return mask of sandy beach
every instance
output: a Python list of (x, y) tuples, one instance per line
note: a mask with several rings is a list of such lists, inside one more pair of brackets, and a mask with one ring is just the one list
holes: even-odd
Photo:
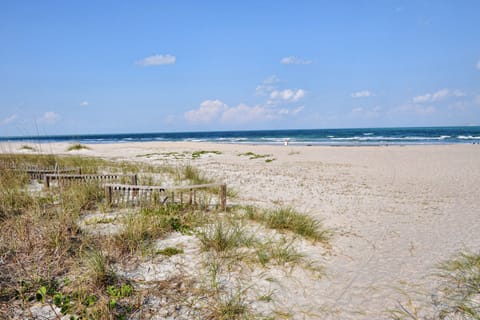
[[(306, 255), (321, 262), (325, 267), (326, 275), (320, 279), (305, 279), (303, 274), (293, 274), (283, 281), (284, 290), (276, 292), (276, 303), (287, 306), (298, 318), (373, 319), (389, 318), (386, 310), (396, 307), (405, 298), (402, 291), (428, 290), (431, 283), (429, 277), (437, 265), (462, 250), (478, 251), (480, 244), (480, 145), (468, 145), (344, 147), (247, 145), (186, 142), (143, 142), (139, 143), (91, 144), (88, 150), (66, 152), (69, 143), (57, 143), (35, 145), (43, 153), (93, 156), (117, 160), (138, 161), (161, 165), (165, 163), (194, 165), (219, 182), (224, 182), (239, 194), (236, 199), (229, 199), (230, 204), (237, 203), (262, 207), (291, 207), (319, 219), (335, 232), (329, 249), (306, 247)], [(220, 151), (220, 154), (208, 153), (195, 160), (166, 158), (167, 152)], [(4, 143), (1, 147), (2, 152), (19, 152), (22, 144)], [(266, 156), (253, 159), (243, 155), (249, 152)]]

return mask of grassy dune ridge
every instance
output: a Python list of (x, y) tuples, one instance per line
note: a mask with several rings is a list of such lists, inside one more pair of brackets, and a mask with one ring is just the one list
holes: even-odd
[[(243, 286), (241, 279), (248, 278), (244, 268), (265, 268), (271, 265), (287, 269), (296, 268), (308, 269), (313, 263), (296, 249), (295, 236), (303, 237), (294, 226), (281, 226), (290, 233), (283, 234), (281, 238), (271, 237), (259, 239), (255, 233), (256, 223), (247, 217), (249, 209), (241, 207), (231, 207), (225, 212), (179, 204), (152, 204), (141, 207), (112, 208), (105, 203), (102, 186), (97, 183), (80, 183), (46, 189), (42, 185), (42, 181), (31, 181), (24, 171), (10, 168), (35, 167), (81, 167), (83, 173), (103, 173), (108, 172), (139, 173), (140, 183), (161, 184), (165, 177), (179, 183), (194, 183), (211, 182), (199, 170), (192, 166), (160, 167), (122, 162), (114, 162), (90, 157), (39, 155), (4, 155), (0, 158), (2, 167), (0, 181), (0, 285), (0, 318), (43, 316), (53, 318), (64, 315), (80, 319), (117, 319), (149, 317), (156, 314), (190, 318), (228, 319), (243, 318), (274, 318), (275, 306), (263, 308), (269, 312), (261, 312), (252, 307), (252, 302), (257, 300), (248, 286)], [(160, 281), (140, 281), (125, 271), (125, 266), (148, 262), (150, 266), (164, 265), (168, 259), (180, 259), (188, 253), (183, 243), (159, 249), (158, 243), (170, 237), (188, 237), (199, 243), (197, 253), (202, 269), (195, 274), (178, 274)], [(162, 296), (170, 301), (167, 306), (153, 306), (150, 302)], [(272, 304), (274, 294), (263, 291), (261, 304)], [(115, 231), (103, 233), (91, 232), (107, 226)], [(320, 234), (326, 231), (314, 223), (309, 227)], [(86, 218), (94, 212), (95, 218)], [(81, 224), (82, 218), (89, 223)], [(226, 278), (233, 279), (225, 284)]]

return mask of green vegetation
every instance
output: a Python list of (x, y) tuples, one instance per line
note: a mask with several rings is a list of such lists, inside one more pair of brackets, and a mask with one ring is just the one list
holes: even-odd
[(90, 149), (90, 148), (86, 146), (79, 143), (77, 143), (72, 145), (67, 148), (67, 151), (76, 151), (84, 149)]
[(22, 150), (32, 151), (36, 151), (37, 150), (33, 147), (28, 145), (23, 145), (19, 148)]
[(298, 212), (291, 208), (281, 208), (273, 210), (260, 211), (248, 206), (246, 210), (248, 218), (258, 221), (273, 229), (281, 231), (289, 231), (313, 241), (317, 241), (327, 243), (332, 234), (331, 230), (324, 228), (320, 222), (307, 215)]
[[(102, 185), (96, 182), (76, 183), (30, 192), (32, 184), (29, 176), (19, 168), (29, 167), (80, 168), (83, 173), (103, 173), (107, 172), (138, 173), (140, 178), (147, 181), (155, 174), (167, 175), (181, 184), (204, 184), (214, 182), (197, 169), (189, 165), (180, 167), (156, 166), (138, 163), (116, 162), (87, 157), (20, 154), (0, 156), (0, 238), (0, 318), (32, 318), (29, 310), (35, 301), (58, 312), (57, 317), (67, 316), (72, 319), (125, 319), (148, 314), (146, 304), (150, 297), (162, 296), (173, 301), (172, 308), (191, 310), (201, 318), (216, 319), (243, 319), (256, 317), (245, 297), (249, 288), (239, 287), (233, 291), (221, 282), (233, 278), (235, 274), (252, 268), (272, 265), (305, 267), (308, 262), (303, 254), (297, 251), (294, 238), (284, 235), (280, 240), (276, 237), (258, 239), (252, 226), (259, 223), (270, 228), (289, 232), (314, 240), (321, 240), (315, 232), (321, 232), (321, 225), (305, 220), (301, 228), (290, 222), (278, 223), (273, 212), (261, 211), (252, 207), (245, 209), (252, 221), (247, 221), (239, 209), (232, 207), (225, 213), (204, 210), (199, 205), (150, 203), (125, 208), (106, 205)], [(180, 246), (156, 249), (159, 241), (180, 232), (196, 239), (202, 252), (199, 266), (203, 266), (209, 277), (208, 283), (194, 283), (203, 279), (186, 279), (186, 275), (179, 276), (151, 287), (146, 283), (128, 276), (125, 268), (141, 261), (161, 260), (164, 264), (170, 259), (159, 259), (158, 255), (170, 256), (186, 255)], [(111, 224), (116, 227), (114, 232), (98, 235), (91, 231), (91, 224)], [(219, 154), (214, 151), (198, 151), (198, 157), (207, 153)], [(271, 293), (262, 300), (267, 303), (273, 300)], [(104, 217), (96, 215), (100, 211), (109, 213)], [(94, 212), (96, 218), (84, 219)], [(307, 232), (309, 223), (314, 231)], [(200, 303), (192, 307), (192, 301)]]
[(292, 241), (288, 242), (284, 237), (281, 241), (275, 241), (277, 242), (270, 241), (260, 246), (256, 249), (256, 253), (258, 257), (258, 261), (263, 265), (265, 265), (271, 262), (277, 265), (293, 264), (293, 265), (301, 263), (304, 256), (296, 250), (294, 246)]
[(206, 177), (196, 168), (192, 166), (188, 165), (187, 165), (182, 168), (182, 169), (179, 174), (179, 180), (189, 180), (192, 184), (197, 185), (205, 184), (209, 184), (213, 182), (213, 180)]
[(226, 252), (236, 248), (253, 246), (254, 240), (253, 236), (249, 236), (244, 228), (238, 225), (225, 222), (218, 222), (214, 224), (206, 227), (203, 231), (199, 233), (199, 237), (202, 244), (202, 247), (204, 251), (213, 250), (219, 252)]
[(195, 212), (192, 208), (180, 205), (168, 205), (151, 208), (143, 208), (138, 212), (130, 215), (124, 219), (123, 224), (124, 227), (121, 233), (117, 234), (115, 237), (117, 248), (123, 252), (132, 254), (139, 251), (144, 252), (152, 246), (153, 241), (175, 231), (186, 233), (203, 222), (204, 216), (200, 213)]
[(434, 275), (434, 283), (437, 284), (433, 292), (427, 293), (422, 296), (430, 296), (432, 300), (423, 303), (411, 299), (406, 303), (399, 304), (399, 308), (390, 311), (392, 319), (426, 319), (480, 319), (480, 253), (464, 252), (451, 259), (439, 265), (437, 271)]
[(192, 152), (191, 158), (193, 159), (197, 159), (201, 157), (202, 155), (211, 154), (219, 155), (222, 154), (220, 151), (207, 151), (203, 150), (201, 151), (196, 151)]
[(95, 218), (87, 220), (85, 222), (86, 225), (101, 224), (108, 224), (113, 223), (118, 219), (111, 217), (102, 217), (98, 218)]
[(183, 249), (179, 249), (174, 247), (166, 247), (166, 248), (159, 250), (156, 251), (156, 254), (162, 255), (170, 257), (174, 255), (182, 254), (184, 253)]
[(211, 150), (199, 150), (201, 151), (187, 152), (188, 151), (180, 152), (170, 152), (156, 153), (152, 153), (137, 155), (137, 157), (143, 157), (148, 158), (159, 157), (165, 159), (170, 159), (179, 160), (188, 159), (195, 160), (201, 158), (203, 154), (204, 155), (213, 154), (218, 155), (223, 154), (219, 151)]
[(273, 158), (269, 158), (273, 155), (269, 154), (258, 154), (251, 152), (245, 152), (247, 153), (238, 154), (238, 156), (244, 156), (249, 157), (250, 160), (259, 159), (260, 159), (264, 158), (266, 163), (270, 163), (277, 159)]
[(270, 154), (256, 154), (252, 152), (245, 152), (247, 153), (238, 154), (238, 156), (244, 156), (249, 157), (250, 160), (262, 158), (267, 158), (273, 156)]

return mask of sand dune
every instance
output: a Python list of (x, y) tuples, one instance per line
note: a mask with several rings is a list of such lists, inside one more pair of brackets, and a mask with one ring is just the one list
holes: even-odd
[[(439, 262), (449, 258), (460, 250), (479, 250), (480, 244), (480, 145), (472, 145), (356, 147), (276, 146), (193, 143), (146, 142), (140, 143), (106, 144), (90, 145), (90, 150), (67, 152), (67, 143), (41, 144), (42, 152), (60, 154), (82, 154), (122, 160), (141, 161), (158, 164), (167, 163), (187, 163), (197, 166), (209, 175), (238, 191), (238, 198), (235, 202), (266, 207), (289, 206), (323, 220), (325, 224), (336, 231), (329, 250), (309, 248), (307, 254), (322, 261), (326, 266), (327, 276), (319, 280), (303, 279), (303, 275), (292, 275), (292, 279), (285, 279), (286, 290), (277, 294), (278, 303), (287, 305), (298, 318), (314, 318), (320, 314), (322, 318), (349, 319), (375, 319), (387, 317), (384, 310), (394, 307), (402, 299), (401, 290), (410, 290), (417, 286), (428, 289), (429, 283), (428, 276)], [(222, 154), (206, 154), (197, 159), (174, 159), (165, 153), (216, 149)], [(17, 151), (20, 144), (3, 144), (2, 151)], [(267, 157), (252, 159), (243, 154), (249, 152)]]

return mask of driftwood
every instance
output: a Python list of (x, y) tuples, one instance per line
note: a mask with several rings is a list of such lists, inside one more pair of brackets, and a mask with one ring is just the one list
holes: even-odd
[(123, 179), (126, 179), (130, 181), (132, 185), (137, 185), (138, 181), (138, 178), (136, 174), (46, 174), (44, 177), (45, 187), (49, 188), (52, 180), (57, 180), (61, 183), (76, 181), (111, 181), (109, 182), (115, 181), (119, 182)]
[(226, 209), (226, 184), (209, 184), (182, 186), (171, 187), (151, 186), (130, 185), (120, 184), (105, 184), (105, 196), (107, 204), (117, 204), (125, 203), (138, 204), (150, 202), (161, 203), (165, 203), (169, 202), (174, 203), (184, 203), (184, 193), (187, 193), (186, 203), (192, 205), (196, 205), (198, 202), (197, 190), (220, 188), (220, 207), (224, 212)]

